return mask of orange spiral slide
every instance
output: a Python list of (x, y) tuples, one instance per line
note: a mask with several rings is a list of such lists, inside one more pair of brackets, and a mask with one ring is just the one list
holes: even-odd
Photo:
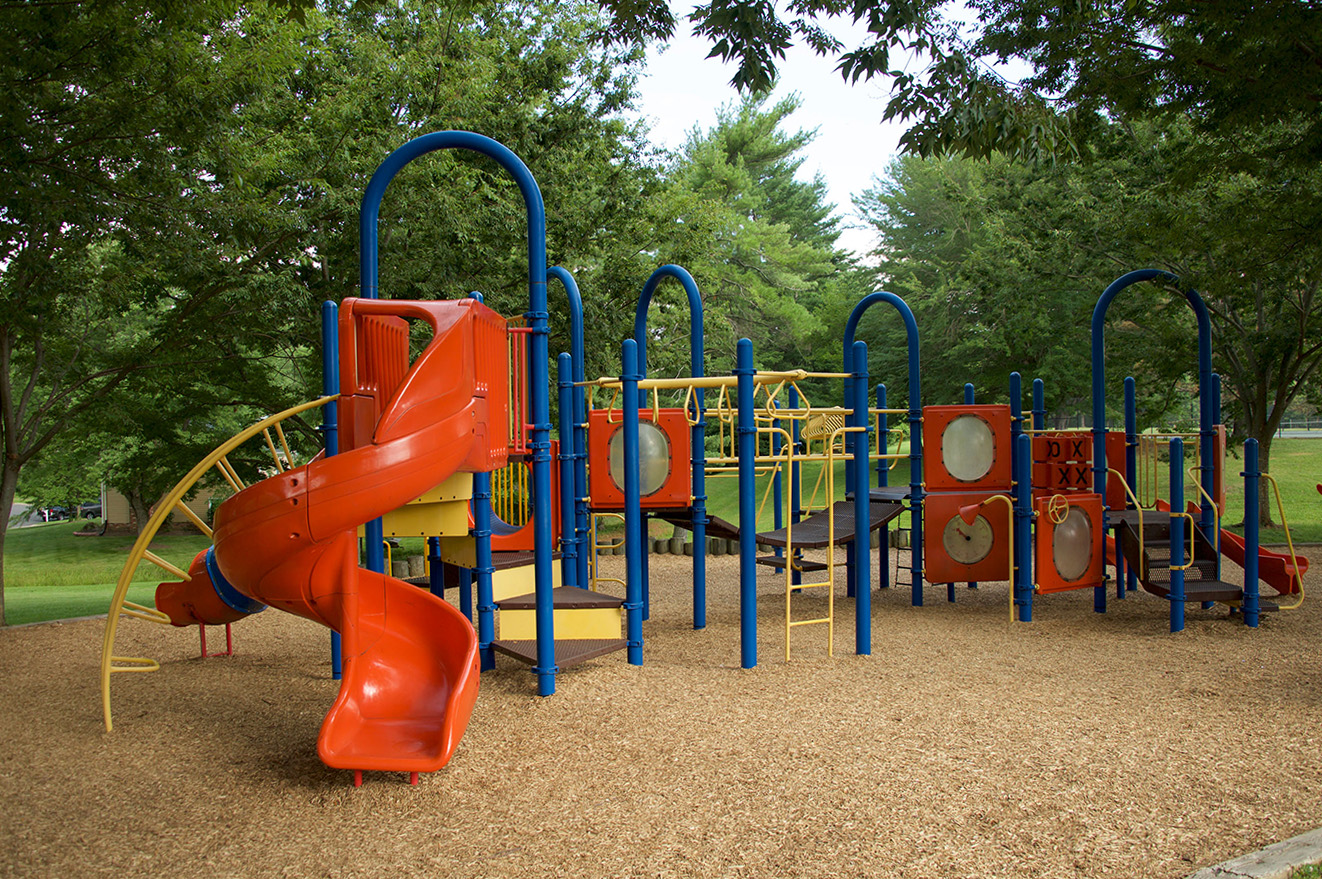
[[(322, 623), (343, 635), (344, 673), (339, 694), (321, 726), (317, 752), (327, 766), (358, 770), (431, 772), (446, 765), (464, 732), (477, 695), (479, 676), (477, 641), (472, 625), (454, 607), (423, 589), (358, 566), (357, 527), (405, 504), (460, 471), (487, 471), (505, 464), (508, 438), (506, 324), (498, 314), (473, 300), (422, 302), (346, 299), (340, 309), (341, 366), (340, 455), (323, 457), (245, 488), (218, 507), (214, 535), (214, 566), (223, 582), (214, 585), (199, 558), (191, 582), (163, 584), (156, 603), (177, 625), (219, 621), (207, 610), (228, 588), (261, 603)], [(410, 367), (406, 317), (426, 321), (433, 328), (433, 340)]]

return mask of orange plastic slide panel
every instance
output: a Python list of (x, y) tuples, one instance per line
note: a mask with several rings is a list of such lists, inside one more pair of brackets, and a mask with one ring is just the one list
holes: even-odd
[[(658, 410), (640, 409), (640, 504), (643, 509), (688, 507), (692, 504), (690, 427), (683, 408), (665, 408)], [(620, 409), (589, 411), (588, 448), (589, 472), (589, 491), (593, 508), (600, 510), (622, 510), (624, 506), (623, 483), (623, 436)]]
[[(1302, 577), (1308, 572), (1310, 561), (1305, 557), (1295, 554), (1298, 565), (1297, 571), (1288, 553), (1280, 553), (1260, 547), (1259, 554), (1259, 578), (1282, 595), (1290, 595), (1299, 593)], [(1246, 559), (1246, 544), (1242, 536), (1222, 528), (1220, 535), (1220, 547), (1223, 555), (1242, 568)], [(1191, 507), (1191, 512), (1197, 511)]]
[(928, 491), (1008, 491), (1011, 485), (1011, 413), (1009, 405), (950, 405), (923, 407), (924, 480)]
[(1045, 594), (1102, 585), (1104, 576), (1105, 552), (1101, 494), (1063, 494), (1055, 502), (1050, 496), (1035, 500), (1036, 520), (1035, 565), (1038, 592)]
[[(522, 467), (528, 470), (526, 483), (529, 491), (528, 505), (529, 513), (527, 521), (520, 524), (506, 523), (498, 517), (493, 508), (492, 521), (492, 550), (497, 551), (532, 551), (534, 547), (534, 518), (532, 514), (532, 476), (530, 463), (522, 460), (511, 460), (507, 467)], [(561, 537), (559, 446), (558, 440), (552, 440), (550, 449), (551, 461), (550, 473), (552, 524), (552, 543), (558, 544)], [(469, 520), (472, 525), (471, 506)]]
[(932, 583), (1008, 580), (1011, 531), (1008, 508), (1000, 501), (980, 508), (972, 516), (972, 523), (965, 521), (960, 512), (962, 507), (982, 502), (997, 492), (927, 494), (923, 501), (925, 578)]
[[(342, 361), (384, 364), (375, 377), (354, 373), (345, 388), (371, 391), (353, 396), (386, 401), (374, 426), (356, 437), (354, 447), (253, 484), (224, 502), (217, 511), (214, 538), (218, 570), (243, 595), (331, 627), (343, 635), (345, 670), (340, 693), (320, 732), (319, 751), (329, 766), (431, 772), (447, 762), (470, 714), (477, 689), (476, 633), (454, 609), (428, 592), (358, 567), (356, 527), (399, 507), (457, 471), (487, 470), (504, 463), (507, 446), (507, 374), (503, 318), (476, 301), (413, 302), (346, 299), (342, 306)], [(420, 318), (432, 326), (435, 338), (400, 378), (393, 371), (400, 353), (393, 340), (377, 346), (376, 316)], [(487, 360), (479, 363), (478, 351), (488, 350)]]
[[(1107, 467), (1122, 474), (1125, 472), (1127, 447), (1125, 433), (1121, 431), (1108, 431), (1105, 436)], [(1123, 482), (1113, 473), (1108, 473), (1106, 487), (1106, 506), (1113, 510), (1125, 510), (1128, 506), (1128, 496)], [(1131, 486), (1131, 490), (1136, 490), (1137, 486)]]
[(318, 754), (326, 765), (336, 768), (387, 771), (431, 772), (447, 764), (464, 732), (477, 697), (480, 674), (476, 641), (471, 625), (455, 607), (423, 590), (374, 572), (359, 571), (358, 612), (361, 624), (345, 636), (344, 653), (347, 659), (338, 696), (322, 724), (318, 740)]
[[(409, 433), (476, 400), (481, 410), (473, 422), (476, 439), (461, 470), (488, 471), (504, 465), (508, 454), (509, 432), (508, 417), (509, 375), (506, 322), (499, 314), (473, 300), (437, 301), (382, 300), (347, 297), (340, 306), (340, 452), (344, 452), (395, 435)], [(409, 364), (409, 334), (406, 319), (424, 320), (433, 330), (433, 340), (413, 364)]]

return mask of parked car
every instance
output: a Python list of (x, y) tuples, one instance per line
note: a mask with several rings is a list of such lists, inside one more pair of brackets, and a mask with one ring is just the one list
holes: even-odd
[(84, 502), (79, 505), (78, 513), (81, 518), (100, 518), (102, 515), (102, 505), (99, 500)]
[(44, 521), (48, 522), (66, 520), (70, 518), (70, 513), (68, 509), (62, 506), (52, 506), (41, 510), (41, 514)]

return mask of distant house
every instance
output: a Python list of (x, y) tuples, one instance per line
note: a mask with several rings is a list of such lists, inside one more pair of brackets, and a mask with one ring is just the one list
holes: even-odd
[[(103, 487), (103, 516), (108, 530), (123, 531), (137, 531), (138, 524), (127, 498), (121, 493), (109, 487)], [(205, 522), (210, 523), (212, 507), (217, 504), (231, 493), (228, 487), (201, 488), (191, 500), (186, 501), (185, 505)], [(196, 530), (195, 526), (183, 515), (176, 512), (170, 523), (171, 529)], [(156, 510), (153, 504), (152, 511)]]

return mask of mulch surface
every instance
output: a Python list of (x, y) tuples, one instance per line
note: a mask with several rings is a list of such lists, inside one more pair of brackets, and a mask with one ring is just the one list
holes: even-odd
[[(1186, 632), (1167, 633), (1167, 603), (1141, 592), (1094, 615), (1091, 591), (1037, 598), (1033, 624), (1007, 624), (1006, 584), (985, 584), (948, 605), (943, 586), (928, 586), (925, 608), (911, 608), (907, 589), (873, 593), (873, 655), (855, 656), (853, 603), (837, 588), (836, 658), (826, 656), (824, 627), (796, 629), (792, 661), (784, 661), (782, 581), (768, 571), (759, 577), (759, 668), (740, 670), (736, 558), (711, 557), (709, 626), (691, 629), (690, 558), (653, 556), (645, 666), (629, 667), (620, 653), (562, 672), (555, 697), (539, 699), (527, 668), (504, 659), (486, 676), (466, 737), (450, 765), (412, 788), (401, 774), (369, 773), (362, 789), (316, 759), (315, 736), (338, 686), (328, 676), (328, 634), (312, 623), (270, 610), (235, 627), (237, 656), (198, 660), (196, 632), (124, 620), (115, 652), (158, 658), (161, 671), (113, 678), (114, 732), (102, 727), (97, 672), (104, 621), (94, 620), (0, 630), (0, 876), (590, 877), (1176, 877), (1322, 824), (1322, 613), (1316, 600), (1247, 630), (1219, 609), (1189, 608)], [(807, 595), (795, 600), (796, 615), (816, 616), (824, 599)]]

